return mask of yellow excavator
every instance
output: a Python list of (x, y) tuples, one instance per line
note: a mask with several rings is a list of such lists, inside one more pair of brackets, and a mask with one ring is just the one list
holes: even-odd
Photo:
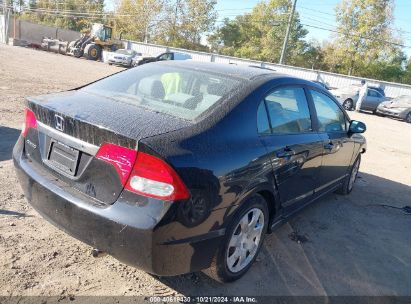
[(42, 45), (43, 49), (54, 52), (71, 55), (78, 58), (83, 56), (90, 60), (97, 60), (101, 59), (103, 49), (104, 51), (114, 51), (123, 46), (121, 40), (112, 39), (113, 32), (113, 28), (109, 26), (98, 23), (95, 23), (89, 32), (83, 33), (79, 39), (70, 42), (47, 38), (43, 38)]

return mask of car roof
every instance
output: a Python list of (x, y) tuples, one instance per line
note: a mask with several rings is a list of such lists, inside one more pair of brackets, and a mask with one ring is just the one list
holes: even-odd
[(211, 62), (187, 61), (182, 62), (180, 61), (161, 61), (161, 62), (152, 63), (162, 65), (163, 65), (202, 71), (212, 73), (222, 74), (230, 76), (247, 80), (251, 80), (257, 77), (262, 76), (270, 76), (273, 78), (293, 78), (293, 77), (275, 72), (272, 70), (256, 67), (241, 65), (231, 64), (227, 64)]

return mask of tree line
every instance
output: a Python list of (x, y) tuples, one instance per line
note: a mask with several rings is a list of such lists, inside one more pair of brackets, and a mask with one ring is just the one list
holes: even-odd
[[(20, 15), (20, 18), (44, 24), (80, 31), (87, 31), (93, 22), (99, 22), (112, 25), (117, 33), (123, 33), (121, 38), (201, 51), (205, 51), (244, 58), (278, 63), (292, 5), (292, 0), (262, 0), (249, 12), (222, 20), (218, 19), (219, 13), (216, 8), (216, 0), (117, 0), (114, 11), (107, 13), (105, 0), (10, 0), (15, 13)], [(411, 58), (407, 58), (404, 50), (411, 47), (403, 44), (403, 32), (395, 28), (393, 15), (395, 0), (341, 0), (334, 10), (336, 23), (333, 27), (302, 24), (298, 7), (292, 21), (291, 32), (287, 50), (286, 64), (301, 67), (382, 80), (411, 84)], [(312, 28), (330, 31), (331, 37), (328, 41), (307, 40), (307, 35)]]

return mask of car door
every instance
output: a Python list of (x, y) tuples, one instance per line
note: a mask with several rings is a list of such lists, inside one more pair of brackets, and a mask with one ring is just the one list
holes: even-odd
[(372, 89), (368, 89), (366, 98), (365, 99), (362, 105), (362, 109), (366, 110), (370, 110), (372, 111), (376, 109), (380, 102), (381, 103), (384, 99), (384, 97), (376, 90)]
[(348, 172), (354, 150), (354, 142), (351, 138), (348, 132), (349, 120), (346, 114), (334, 99), (327, 95), (314, 89), (309, 90), (314, 107), (316, 115), (318, 129), (318, 133), (321, 138), (323, 145), (323, 151), (322, 164), (319, 176), (320, 185), (314, 191), (319, 192), (334, 187), (337, 183), (341, 182)]
[(264, 97), (259, 106), (258, 113), (258, 128), (260, 137), (264, 144), (271, 160), (276, 183), (279, 193), (282, 206), (285, 210), (290, 209), (299, 208), (312, 197), (314, 190), (318, 185), (318, 175), (320, 170), (323, 148), (323, 144), (321, 139), (317, 133), (313, 131), (312, 121), (310, 107), (307, 101), (304, 88), (292, 86), (294, 87), (283, 87), (275, 89)]

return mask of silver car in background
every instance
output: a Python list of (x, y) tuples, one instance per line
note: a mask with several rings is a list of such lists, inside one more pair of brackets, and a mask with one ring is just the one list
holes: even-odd
[[(356, 104), (358, 100), (360, 87), (356, 86), (349, 86), (338, 89), (330, 90), (330, 91), (344, 108), (349, 111), (355, 109)], [(377, 88), (372, 87), (368, 87), (367, 95), (361, 106), (361, 110), (370, 111), (375, 113), (379, 104), (390, 99), (382, 94), (381, 90)]]
[(402, 95), (389, 101), (382, 102), (378, 107), (376, 112), (380, 115), (387, 116), (395, 117), (403, 120), (407, 122), (407, 123), (411, 123), (411, 96)]
[(111, 64), (127, 67), (132, 67), (134, 62), (137, 58), (142, 57), (142, 54), (133, 50), (121, 49), (118, 50), (114, 52), (108, 54), (108, 61), (109, 65), (113, 65)]

